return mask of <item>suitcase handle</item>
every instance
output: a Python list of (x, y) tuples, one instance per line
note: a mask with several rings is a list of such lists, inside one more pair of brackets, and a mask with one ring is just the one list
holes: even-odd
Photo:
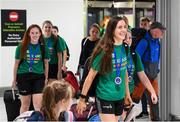
[(93, 109), (93, 107), (92, 105), (88, 114), (87, 118), (88, 120), (91, 114)]
[(12, 93), (13, 99), (15, 102), (15, 95), (14, 88), (12, 88)]

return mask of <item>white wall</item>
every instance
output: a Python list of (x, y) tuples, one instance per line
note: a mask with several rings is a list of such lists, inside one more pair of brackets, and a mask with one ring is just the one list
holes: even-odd
[(179, 53), (180, 49), (180, 13), (177, 11), (180, 11), (180, 1), (178, 0), (172, 0), (171, 3), (171, 36), (171, 69), (171, 112), (172, 114), (180, 117), (180, 105), (179, 107), (180, 99), (180, 57)]
[[(46, 20), (50, 20), (54, 23), (53, 24), (58, 26), (59, 27), (61, 36), (64, 38), (69, 46), (70, 50), (70, 60), (67, 64), (68, 68), (74, 72), (75, 72), (78, 64), (78, 60), (80, 51), (80, 46), (81, 40), (83, 37), (83, 0), (0, 0), (0, 8), (3, 9), (25, 9), (27, 12), (27, 28), (29, 27), (28, 26), (34, 23), (38, 24), (41, 26), (43, 21)], [(5, 47), (1, 47), (0, 45), (0, 87), (6, 86), (10, 86), (13, 78), (13, 67), (14, 63), (15, 47), (9, 47), (11, 46)], [(1, 39), (1, 33), (0, 35), (0, 41)]]

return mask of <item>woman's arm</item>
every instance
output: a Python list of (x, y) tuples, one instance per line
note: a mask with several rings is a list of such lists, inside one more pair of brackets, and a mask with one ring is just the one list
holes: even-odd
[(60, 80), (62, 79), (62, 52), (58, 52), (57, 54), (58, 60), (58, 68), (57, 79)]
[(62, 70), (66, 71), (66, 67), (67, 55), (67, 50), (64, 50), (63, 53), (63, 61)]
[(77, 105), (77, 109), (78, 113), (82, 114), (82, 112), (86, 109), (85, 96), (86, 96), (93, 81), (96, 75), (97, 75), (97, 71), (95, 71), (95, 70), (91, 68), (85, 80), (82, 90), (79, 101)]
[(44, 70), (45, 80), (45, 84), (46, 84), (48, 80), (48, 76), (49, 66), (49, 60), (48, 59), (44, 59), (45, 71)]
[(87, 93), (92, 83), (92, 82), (94, 79), (97, 73), (97, 71), (95, 71), (95, 70), (91, 68), (85, 80), (82, 90), (81, 94), (86, 95), (87, 95)]
[(17, 72), (20, 62), (20, 60), (15, 60), (15, 62), (13, 70), (13, 77), (12, 88), (15, 88), (16, 87), (16, 83), (17, 81), (16, 82), (17, 78)]
[(142, 83), (147, 89), (151, 94), (151, 99), (154, 104), (158, 103), (157, 102), (157, 96), (154, 90), (154, 89), (151, 84), (149, 80), (144, 71), (140, 71), (142, 72), (137, 72), (137, 74), (139, 78)]
[(137, 74), (139, 78), (142, 83), (147, 89), (151, 94), (153, 94), (151, 93), (155, 94), (154, 88), (152, 86), (149, 80), (144, 71), (140, 71), (142, 72), (137, 72)]
[(125, 97), (125, 102), (128, 106), (129, 103), (131, 106), (132, 102), (132, 101), (129, 90), (129, 80), (127, 71), (126, 70), (125, 83), (126, 92)]

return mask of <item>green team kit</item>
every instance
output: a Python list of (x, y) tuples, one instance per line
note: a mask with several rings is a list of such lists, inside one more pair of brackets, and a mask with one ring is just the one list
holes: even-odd
[[(99, 76), (99, 81), (97, 85), (96, 94), (96, 96), (102, 99), (109, 101), (114, 101), (123, 99), (125, 96), (125, 79), (127, 68), (126, 69), (127, 61), (124, 45), (115, 45), (114, 47), (114, 51), (112, 54), (112, 72), (106, 73), (108, 74), (100, 75)], [(99, 55), (97, 55), (93, 62), (92, 66), (91, 66), (94, 70), (99, 71), (100, 71), (100, 63), (103, 56), (105, 52), (102, 51)]]
[[(132, 52), (128, 53), (127, 60), (128, 61), (127, 68), (129, 80), (129, 86), (130, 94), (133, 92), (135, 84), (135, 80), (136, 82), (140, 82), (136, 80), (140, 80), (136, 78), (138, 77), (134, 77), (138, 74), (135, 73), (139, 72), (144, 71), (143, 65), (142, 64), (141, 59), (138, 53), (135, 52), (131, 53)], [(135, 57), (133, 59), (133, 56), (137, 56)]]
[[(29, 44), (29, 45), (26, 51), (26, 57), (25, 59), (21, 59), (20, 57), (20, 53), (22, 45), (20, 44), (19, 44), (16, 49), (15, 58), (15, 59), (20, 60), (20, 64), (18, 68), (17, 74), (19, 74), (31, 72), (39, 74), (43, 74), (44, 72), (44, 68), (43, 68), (44, 63), (42, 62), (45, 62), (41, 59), (43, 59), (42, 56), (40, 44)], [(48, 51), (49, 52), (47, 47), (45, 45), (44, 49), (45, 49), (44, 55), (44, 59), (49, 59), (49, 55)]]
[(58, 38), (57, 42), (55, 42), (53, 38), (52, 37), (52, 36), (48, 38), (44, 38), (47, 46), (48, 46), (49, 51), (50, 55), (50, 60), (49, 64), (57, 64), (58, 62), (58, 60), (57, 53), (62, 52), (66, 49), (66, 47), (64, 41), (62, 41), (62, 38)]

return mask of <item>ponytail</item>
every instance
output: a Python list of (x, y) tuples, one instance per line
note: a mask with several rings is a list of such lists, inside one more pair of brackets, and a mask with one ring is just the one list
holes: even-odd
[(55, 92), (51, 85), (48, 85), (44, 91), (43, 95), (42, 106), (41, 110), (43, 113), (45, 117), (45, 120), (50, 121), (54, 121), (58, 120), (58, 116), (57, 118), (54, 110), (56, 104), (55, 101)]

